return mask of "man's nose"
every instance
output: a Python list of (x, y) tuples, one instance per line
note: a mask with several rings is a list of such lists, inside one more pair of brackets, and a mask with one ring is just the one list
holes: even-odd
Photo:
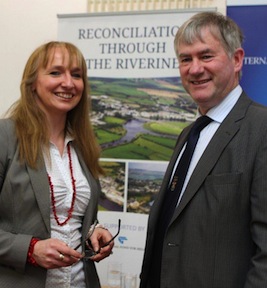
[(191, 74), (199, 74), (203, 72), (204, 70), (203, 63), (198, 59), (193, 59), (190, 65), (189, 72)]

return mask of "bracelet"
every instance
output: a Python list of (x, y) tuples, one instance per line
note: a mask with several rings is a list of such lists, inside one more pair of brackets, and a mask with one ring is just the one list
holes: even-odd
[(108, 230), (106, 227), (100, 224), (98, 224), (94, 227), (97, 228), (101, 228), (107, 230)]
[(30, 244), (27, 255), (27, 262), (33, 265), (34, 266), (38, 266), (37, 262), (36, 261), (33, 257), (34, 256), (32, 256), (35, 244), (41, 239), (36, 238), (32, 238)]

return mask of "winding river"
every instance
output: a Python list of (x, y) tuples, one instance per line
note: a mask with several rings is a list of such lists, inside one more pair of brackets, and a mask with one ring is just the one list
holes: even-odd
[[(148, 121), (142, 120), (133, 119), (133, 120), (128, 121), (124, 126), (123, 124), (123, 128), (127, 131), (125, 135), (121, 138), (119, 140), (101, 145), (103, 149), (104, 148), (113, 147), (118, 146), (122, 144), (128, 143), (135, 139), (137, 135), (137, 134), (141, 133), (153, 135), (158, 136), (163, 136), (163, 134), (154, 132), (146, 129), (142, 126)], [(170, 137), (171, 138), (173, 136), (168, 135), (168, 137)]]

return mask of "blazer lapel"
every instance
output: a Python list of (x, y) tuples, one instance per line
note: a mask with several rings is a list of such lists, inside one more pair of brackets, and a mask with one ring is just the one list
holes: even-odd
[[(48, 179), (46, 169), (44, 164), (42, 164), (42, 160), (40, 158), (38, 164), (38, 169), (33, 169), (26, 165), (27, 169), (36, 198), (42, 217), (48, 232), (50, 233), (51, 230), (50, 225), (50, 195)], [(78, 156), (79, 162), (91, 188), (91, 197), (84, 217), (83, 234), (86, 235), (91, 224), (95, 219), (91, 219), (94, 218), (93, 207), (97, 207), (96, 202), (98, 199), (95, 195), (99, 192), (99, 188), (93, 178), (87, 167), (82, 159), (81, 154), (75, 146), (75, 150)]]
[(27, 169), (36, 198), (42, 217), (48, 232), (50, 233), (51, 229), (50, 228), (50, 195), (48, 179), (46, 171), (45, 166), (43, 163), (42, 165), (40, 160), (38, 163), (38, 171), (37, 169), (33, 169), (26, 165)]

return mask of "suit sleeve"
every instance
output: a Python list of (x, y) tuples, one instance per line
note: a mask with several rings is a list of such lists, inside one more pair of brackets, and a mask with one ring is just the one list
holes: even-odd
[(251, 229), (252, 239), (256, 247), (256, 252), (253, 256), (251, 260), (251, 267), (248, 273), (245, 288), (267, 287), (267, 133), (266, 129), (267, 123), (264, 122), (263, 129), (261, 129), (263, 137), (258, 150), (256, 154), (254, 170), (252, 179), (251, 192)]

